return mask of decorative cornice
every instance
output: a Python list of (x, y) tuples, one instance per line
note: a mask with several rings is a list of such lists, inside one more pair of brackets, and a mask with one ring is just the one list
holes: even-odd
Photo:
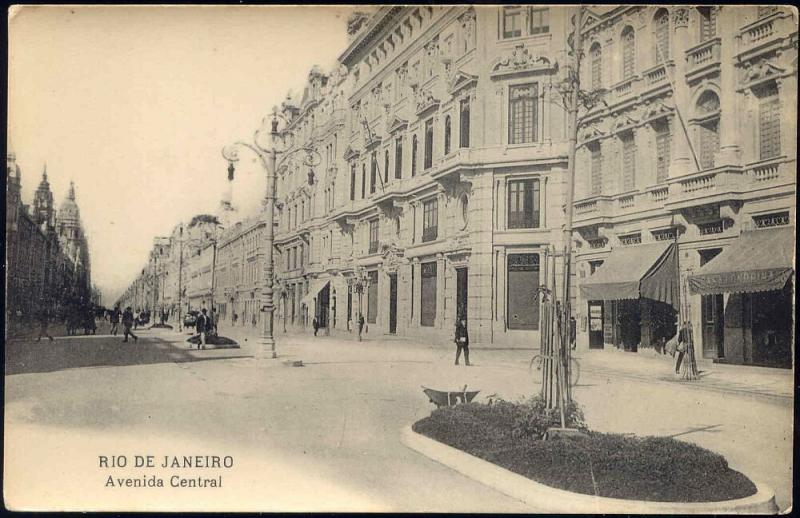
[(646, 105), (643, 118), (643, 121), (651, 121), (673, 114), (674, 108), (666, 105), (663, 101), (657, 100), (658, 101), (651, 102)]
[(355, 150), (350, 146), (348, 146), (345, 151), (343, 155), (343, 158), (348, 161), (354, 158), (356, 158), (360, 155), (360, 151), (356, 150)]
[(391, 134), (408, 126), (408, 121), (400, 118), (395, 115), (390, 121), (388, 128), (388, 133)]
[(517, 43), (513, 49), (496, 60), (493, 64), (491, 70), (491, 76), (495, 77), (512, 74), (544, 72), (550, 71), (556, 68), (551, 63), (549, 59), (543, 56), (536, 56), (530, 53), (523, 43)]
[(439, 107), (440, 101), (433, 96), (430, 90), (423, 90), (417, 95), (416, 104), (416, 110), (418, 115), (420, 116), (430, 110)]

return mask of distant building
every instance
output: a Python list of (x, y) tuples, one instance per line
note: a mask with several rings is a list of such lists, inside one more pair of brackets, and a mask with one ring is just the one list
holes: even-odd
[(45, 169), (35, 194), (32, 209), (22, 202), (21, 192), (22, 172), (12, 151), (7, 156), (6, 228), (6, 306), (8, 327), (12, 333), (16, 324), (34, 319), (40, 310), (47, 309), (55, 320), (61, 318), (68, 306), (81, 302), (88, 303), (91, 299), (91, 272), (87, 242), (81, 226), (78, 208), (72, 186), (61, 212), (56, 216), (53, 204), (53, 197)]

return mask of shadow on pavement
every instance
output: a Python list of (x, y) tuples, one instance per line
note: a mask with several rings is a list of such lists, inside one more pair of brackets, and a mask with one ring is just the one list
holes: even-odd
[(165, 363), (181, 363), (222, 359), (251, 358), (251, 355), (235, 354), (241, 352), (230, 349), (216, 350), (188, 350), (168, 341), (148, 335), (137, 342), (130, 341), (126, 343), (118, 338), (80, 340), (80, 339), (35, 342), (25, 341), (7, 343), (5, 354), (5, 375), (52, 372), (74, 368), (93, 367), (142, 365)]

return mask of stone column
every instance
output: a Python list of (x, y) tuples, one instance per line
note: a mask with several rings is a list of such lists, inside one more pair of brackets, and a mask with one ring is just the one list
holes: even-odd
[(740, 134), (741, 122), (738, 102), (740, 97), (736, 90), (737, 83), (735, 61), (735, 54), (737, 46), (735, 28), (739, 27), (737, 16), (738, 9), (734, 6), (714, 7), (717, 11), (717, 35), (721, 38), (720, 59), (721, 64), (720, 87), (720, 149), (714, 159), (716, 167), (741, 164), (742, 150), (740, 143)]
[(421, 265), (419, 259), (415, 257), (412, 262), (413, 276), (412, 303), (413, 307), (412, 316), (412, 320), (409, 327), (416, 328), (420, 328), (421, 304)]
[(494, 209), (493, 196), (493, 172), (489, 170), (475, 175), (472, 180), (470, 207), (470, 236), (472, 243), (472, 249), (469, 264), (468, 291), (468, 329), (471, 342), (480, 343), (489, 343), (493, 342), (492, 329), (492, 313), (493, 291), (492, 281), (493, 263), (493, 234), (492, 215)]
[[(685, 52), (690, 39), (688, 31), (689, 11), (687, 7), (676, 7), (671, 11), (671, 21), (674, 31), (670, 42), (674, 67), (672, 73), (666, 72), (672, 77), (673, 93), (673, 101), (676, 107), (681, 110), (685, 122), (685, 118), (691, 111), (689, 104), (689, 95), (685, 79), (686, 67)], [(694, 159), (692, 155), (688, 137), (676, 113), (671, 122), (671, 131), (673, 136), (671, 150), (672, 157), (668, 177), (673, 178), (687, 175), (695, 171)]]

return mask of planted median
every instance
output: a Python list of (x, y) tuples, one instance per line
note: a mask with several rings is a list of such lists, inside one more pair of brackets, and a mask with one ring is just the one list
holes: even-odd
[(413, 431), (458, 449), (544, 485), (572, 492), (601, 497), (654, 502), (719, 502), (745, 498), (757, 493), (756, 485), (745, 476), (729, 467), (725, 458), (701, 447), (666, 437), (637, 437), (595, 432), (587, 429), (580, 409), (573, 403), (566, 409), (567, 425), (582, 430), (582, 434), (542, 440), (544, 433), (559, 422), (558, 410), (547, 410), (539, 397), (523, 402), (494, 401), (489, 404), (473, 403), (441, 408), (413, 425)]

